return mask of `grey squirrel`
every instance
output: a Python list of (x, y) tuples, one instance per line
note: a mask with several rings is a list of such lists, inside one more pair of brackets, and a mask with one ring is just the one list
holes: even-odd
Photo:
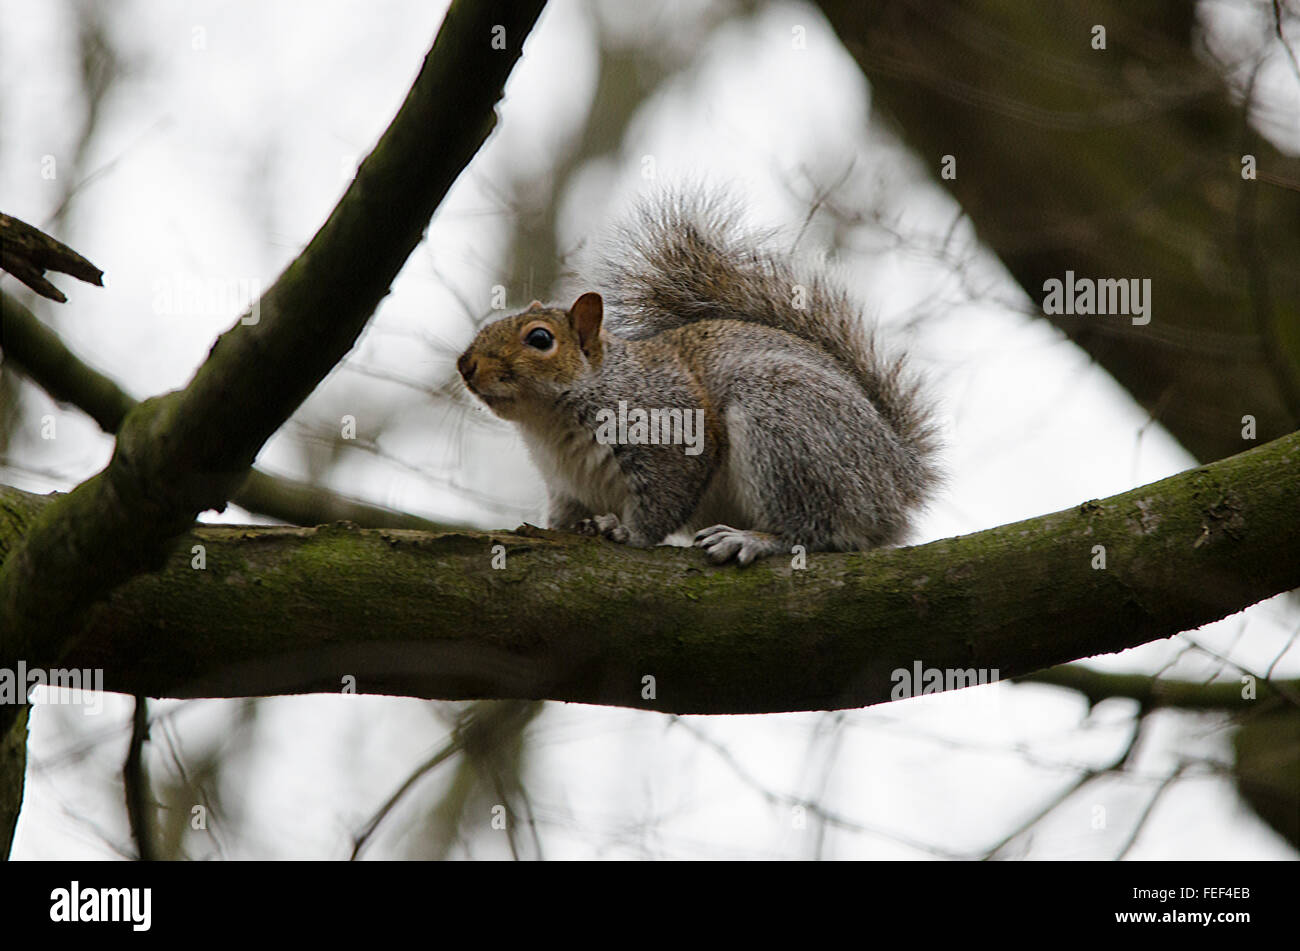
[(568, 310), (533, 302), (527, 310), (485, 326), (457, 363), (465, 385), (497, 415), (517, 425), (549, 488), (549, 528), (604, 536), (637, 547), (653, 547), (675, 531), (698, 531), (694, 541), (713, 561), (746, 563), (802, 545), (808, 551), (862, 549), (900, 543), (940, 477), (934, 460), (937, 438), (930, 411), (900, 359), (882, 357), (848, 293), (819, 269), (803, 267), (771, 244), (770, 236), (744, 230), (734, 203), (722, 194), (677, 193), (643, 201), (602, 251), (588, 283), (604, 293), (584, 292)]

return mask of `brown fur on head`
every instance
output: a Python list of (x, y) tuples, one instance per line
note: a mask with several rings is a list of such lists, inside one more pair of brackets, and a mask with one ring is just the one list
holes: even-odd
[(586, 292), (567, 310), (546, 307), (536, 300), (521, 314), (501, 319), (484, 327), (456, 363), (467, 387), (497, 415), (508, 420), (517, 420), (552, 406), (558, 396), (583, 374), (600, 367), (603, 356), (601, 333), (603, 302), (599, 294)]

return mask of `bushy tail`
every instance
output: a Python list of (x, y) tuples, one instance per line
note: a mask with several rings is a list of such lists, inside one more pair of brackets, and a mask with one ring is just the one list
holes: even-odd
[(847, 369), (900, 440), (912, 464), (904, 480), (912, 504), (923, 501), (939, 477), (934, 461), (937, 433), (931, 411), (902, 358), (881, 355), (859, 309), (846, 290), (816, 268), (801, 266), (790, 254), (775, 248), (774, 233), (745, 229), (737, 204), (724, 194), (695, 191), (644, 199), (601, 249), (593, 278), (605, 297), (611, 330), (628, 337), (644, 337), (708, 318), (741, 320), (779, 328), (817, 345)]

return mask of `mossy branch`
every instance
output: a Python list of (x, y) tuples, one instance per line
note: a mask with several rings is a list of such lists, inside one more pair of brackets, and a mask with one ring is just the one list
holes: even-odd
[[(435, 534), (328, 526), (314, 529), (211, 526), (191, 531), (158, 573), (132, 579), (89, 613), (84, 636), (64, 665), (103, 669), (108, 689), (154, 696), (220, 697), (344, 690), (354, 683), (358, 692), (441, 698), (553, 699), (635, 707), (678, 713), (749, 713), (860, 707), (895, 697), (894, 671), (914, 668), (994, 670), (1004, 679), (1104, 652), (1117, 651), (1203, 625), (1300, 584), (1300, 443), (1298, 433), (1245, 453), (1129, 492), (1038, 518), (916, 547), (862, 553), (809, 555), (805, 570), (777, 557), (745, 569), (709, 567), (699, 552), (665, 547), (645, 551), (553, 532)], [(0, 549), (58, 503), (12, 490), (0, 490)], [(196, 546), (202, 546), (205, 568), (195, 569)]]

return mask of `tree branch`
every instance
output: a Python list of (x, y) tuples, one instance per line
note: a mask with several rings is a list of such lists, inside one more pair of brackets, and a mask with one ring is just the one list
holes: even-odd
[[(556, 532), (430, 534), (335, 525), (314, 529), (213, 526), (192, 530), (158, 573), (135, 578), (88, 614), (84, 638), (65, 664), (103, 670), (107, 689), (171, 698), (338, 692), (350, 674), (361, 692), (445, 699), (551, 699), (636, 707), (676, 713), (749, 713), (858, 707), (894, 698), (894, 671), (924, 668), (995, 671), (1004, 679), (1096, 654), (1120, 650), (1209, 623), (1300, 584), (1300, 437), (1298, 433), (1257, 449), (1111, 498), (995, 529), (912, 548), (810, 556), (806, 571), (774, 558), (745, 570), (707, 566), (698, 552), (665, 547), (642, 551)], [(0, 551), (57, 503), (12, 489), (0, 492)], [(1093, 569), (1096, 544), (1106, 546), (1106, 569)], [(194, 545), (203, 545), (206, 570), (192, 568)], [(644, 695), (647, 675), (654, 678), (654, 696)]]
[[(496, 123), (493, 108), (543, 2), (530, 0), (504, 10), (455, 1), (403, 106), (320, 231), (260, 300), (255, 317), (222, 335), (186, 389), (136, 405), (122, 424), (114, 457), (105, 471), (49, 505), (0, 569), (0, 667), (22, 658), (34, 666), (54, 666), (70, 645), (78, 614), (127, 578), (162, 564), (169, 543), (189, 527), (199, 512), (223, 506), (244, 478), (262, 444), (348, 351), (422, 234), (437, 204)], [(493, 47), (504, 29), (504, 48)]]
[(144, 744), (149, 740), (149, 728), (148, 699), (138, 695), (134, 701), (131, 736), (123, 769), (123, 784), (128, 821), (139, 861), (156, 861), (157, 855), (154, 839), (154, 813), (156, 808), (150, 784), (149, 773), (144, 757)]
[(101, 287), (103, 272), (74, 250), (36, 228), (16, 218), (0, 212), (0, 269), (8, 272), (36, 293), (60, 303), (66, 302), (67, 297), (44, 276), (46, 270), (64, 273)]
[(1202, 682), (1164, 679), (1146, 674), (1107, 673), (1075, 665), (1068, 665), (1043, 670), (1018, 678), (1018, 682), (1051, 685), (1073, 690), (1081, 694), (1093, 705), (1110, 698), (1124, 698), (1136, 700), (1144, 709), (1167, 708), (1173, 707), (1189, 710), (1224, 710), (1258, 708), (1260, 699), (1271, 697), (1292, 698), (1300, 695), (1300, 680), (1270, 681), (1264, 678), (1257, 682), (1255, 695), (1245, 696), (1244, 685), (1239, 682)]

